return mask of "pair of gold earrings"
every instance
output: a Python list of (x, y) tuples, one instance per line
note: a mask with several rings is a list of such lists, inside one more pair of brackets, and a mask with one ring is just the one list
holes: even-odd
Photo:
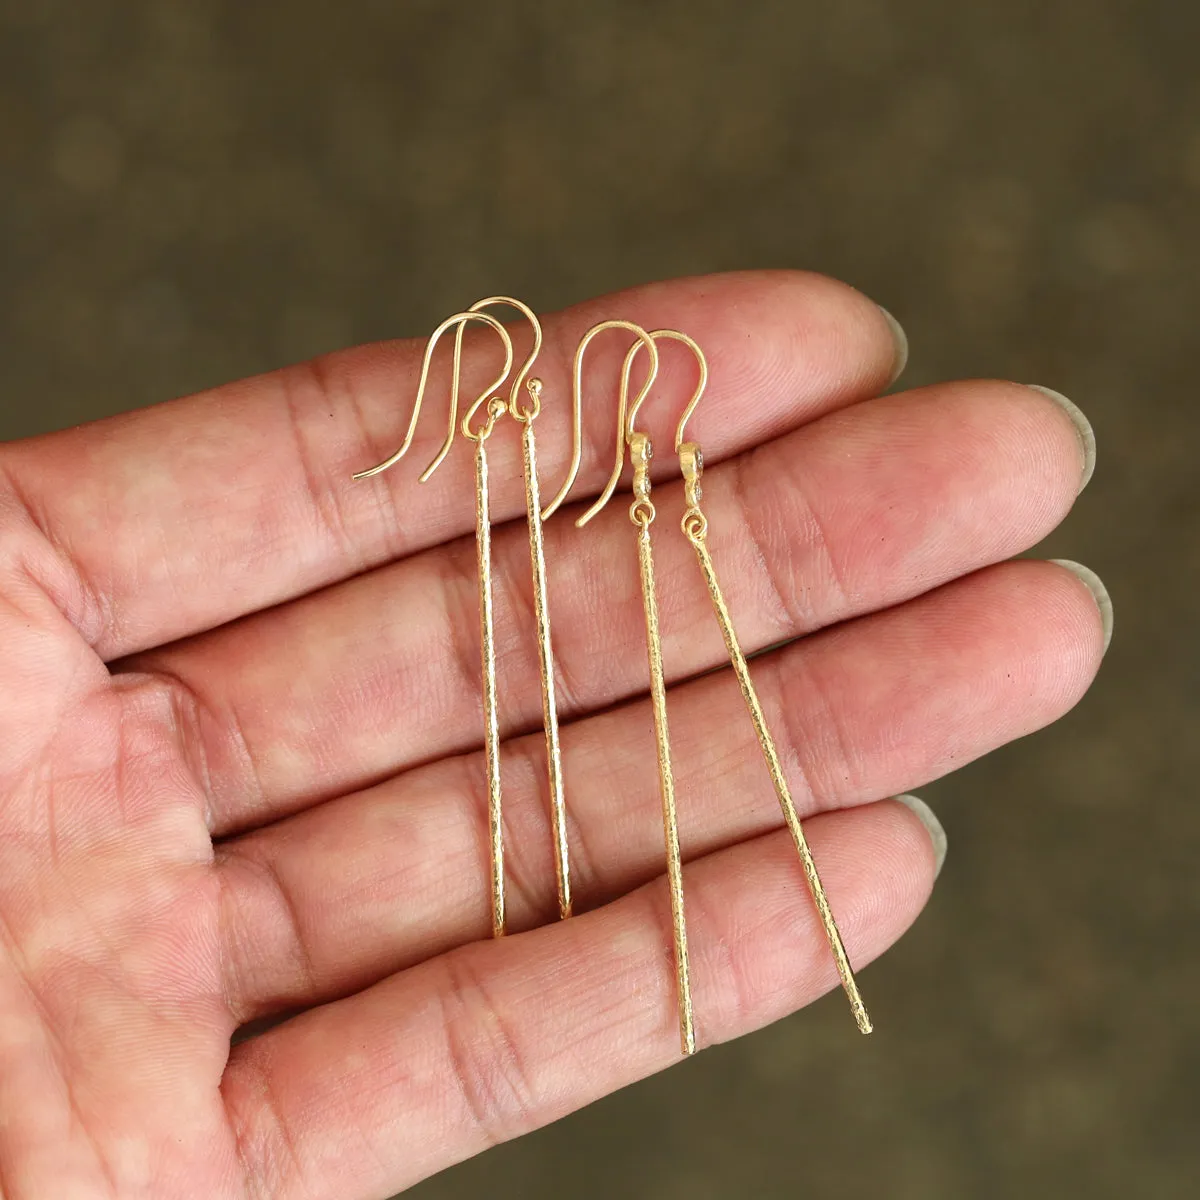
[[(586, 332), (575, 350), (572, 372), (572, 452), (567, 477), (555, 497), (543, 508), (540, 501), (534, 424), (541, 411), (542, 381), (529, 375), (543, 345), (540, 321), (527, 305), (510, 297), (492, 296), (443, 321), (427, 342), (413, 413), (402, 446), (385, 461), (354, 476), (357, 481), (377, 474), (397, 463), (410, 449), (427, 387), (434, 350), (443, 334), (455, 328), (448, 430), (440, 450), (419, 478), (426, 482), (448, 454), (457, 432), (475, 445), (476, 538), (479, 576), (485, 759), (488, 785), (493, 937), (505, 934), (504, 856), (495, 668), (487, 443), (501, 417), (509, 414), (522, 428), (523, 465), (560, 918), (571, 916), (572, 904), (563, 779), (548, 606), (542, 524), (564, 503), (576, 480), (582, 457), (583, 364), (586, 350), (596, 336), (609, 330), (623, 330), (634, 335), (619, 375), (615, 463), (603, 491), (575, 523), (582, 528), (604, 508), (618, 487), (627, 455), (633, 468), (633, 499), (628, 513), (636, 532), (671, 905), (681, 1047), (686, 1056), (696, 1049), (688, 954), (682, 870), (651, 532), (657, 513), (651, 495), (652, 441), (635, 423), (660, 369), (658, 341), (683, 343), (697, 360), (699, 379), (677, 425), (674, 443), (684, 481), (685, 509), (680, 526), (695, 553), (736, 676), (855, 1020), (864, 1034), (872, 1028), (796, 809), (707, 547), (708, 520), (701, 507), (703, 461), (700, 445), (684, 440), (685, 428), (708, 386), (708, 365), (702, 349), (689, 335), (670, 329), (648, 331), (633, 322), (617, 319), (602, 321)], [(462, 419), (458, 420), (463, 336), (472, 321), (489, 327), (501, 338), (505, 359), (502, 371), (470, 402)], [(484, 309), (504, 305), (519, 311), (533, 327), (533, 347), (512, 380), (507, 399), (497, 393), (512, 372), (515, 352), (507, 329)], [(647, 375), (631, 404), (629, 398), (633, 364), (644, 349), (648, 358)], [(472, 425), (481, 408), (485, 411), (481, 425)]]

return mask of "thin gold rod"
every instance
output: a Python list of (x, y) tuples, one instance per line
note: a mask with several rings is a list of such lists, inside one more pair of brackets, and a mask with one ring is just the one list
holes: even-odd
[(684, 530), (695, 550), (742, 694), (750, 714), (783, 814), (799, 855), (812, 899), (819, 914), (846, 995), (858, 1027), (864, 1035), (872, 1032), (872, 1024), (861, 996), (846, 952), (785, 778), (784, 772), (751, 678), (748, 664), (737, 639), (706, 543), (705, 521), (697, 509), (691, 509), (684, 521)]
[(572, 904), (562, 763), (554, 679), (553, 659), (548, 612), (545, 560), (533, 419), (522, 421), (522, 447), (535, 613), (536, 620), (544, 725), (547, 749), (550, 810), (553, 834), (560, 920), (571, 916)]
[(505, 899), (498, 720), (497, 715), (490, 520), (489, 515), (489, 474), (485, 435), (476, 442), (475, 460), (477, 557), (480, 592), (480, 615), (486, 774), (488, 787), (488, 810), (491, 851), (491, 896), (493, 937), (502, 937), (505, 932)]
[(681, 859), (666, 703), (666, 694), (650, 529), (654, 508), (646, 500), (635, 504), (630, 513), (638, 528), (637, 536), (641, 584), (644, 606), (652, 703), (665, 838), (677, 981), (681, 1047), (684, 1056), (694, 1054), (696, 1049), (690, 979)]

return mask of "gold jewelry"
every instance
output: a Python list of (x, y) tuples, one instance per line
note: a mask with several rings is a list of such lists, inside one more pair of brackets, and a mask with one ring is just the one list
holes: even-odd
[[(640, 579), (643, 600), (653, 718), (655, 732), (671, 911), (681, 1048), (685, 1056), (696, 1050), (676, 804), (667, 712), (665, 682), (650, 528), (657, 514), (650, 495), (649, 463), (653, 452), (648, 438), (641, 433), (627, 440), (625, 431), (629, 386), (629, 370), (622, 371), (618, 399), (616, 464), (609, 480), (599, 499), (575, 522), (580, 528), (588, 523), (606, 504), (619, 481), (627, 447), (634, 468), (633, 499), (629, 516), (636, 529)], [(645, 330), (630, 321), (612, 320), (598, 323), (585, 334), (576, 351), (573, 370), (574, 450), (568, 477), (546, 512), (553, 512), (568, 494), (578, 472), (581, 442), (582, 368), (585, 351), (595, 336), (606, 330), (619, 328), (635, 333), (637, 348), (645, 347), (650, 355), (650, 370), (634, 404), (635, 410), (643, 402), (659, 370), (657, 348)], [(631, 363), (632, 351), (625, 363)]]
[[(498, 419), (508, 410), (506, 400), (492, 392), (503, 384), (512, 369), (514, 357), (512, 341), (501, 323), (483, 312), (460, 312), (446, 319), (431, 336), (426, 347), (413, 413), (402, 445), (392, 456), (372, 468), (354, 474), (355, 481), (377, 475), (399, 461), (411, 447), (428, 379), (433, 352), (439, 338), (449, 329), (476, 320), (496, 330), (505, 347), (505, 369), (483, 390), (469, 408), (460, 428), (463, 436), (475, 443), (476, 533), (479, 580), (484, 733), (490, 839), (492, 930), (494, 938), (505, 933), (505, 902), (502, 823), (492, 595), (487, 442)], [(460, 355), (455, 353), (447, 436), (437, 456), (420, 476), (421, 483), (429, 479), (445, 457), (453, 441), (458, 413)], [(477, 409), (487, 403), (486, 422), (476, 431), (471, 430), (468, 423)]]
[[(679, 454), (685, 489), (686, 510), (680, 526), (694, 549), (726, 647), (789, 830), (797, 850), (812, 899), (820, 917), (850, 1007), (861, 1033), (870, 1034), (872, 1026), (786, 781), (784, 771), (753, 684), (746, 658), (739, 644), (707, 545), (708, 521), (701, 508), (703, 459), (699, 444), (683, 441), (685, 427), (707, 387), (708, 369), (704, 353), (693, 339), (678, 331), (665, 329), (650, 332), (651, 340), (670, 339), (684, 343), (695, 356), (699, 369), (699, 383), (679, 422), (675, 436), (675, 450)], [(634, 430), (635, 421), (646, 394), (642, 392), (629, 410), (625, 435), (631, 443), (646, 436)], [(627, 381), (633, 361), (642, 345), (639, 341), (628, 351), (621, 377)]]
[[(506, 305), (517, 310), (527, 318), (533, 330), (533, 344), (530, 352), (513, 379), (506, 411), (521, 425), (523, 467), (544, 725), (546, 739), (550, 813), (554, 846), (558, 901), (560, 920), (572, 914), (572, 903), (565, 798), (546, 581), (546, 571), (534, 428), (534, 422), (541, 410), (542, 380), (527, 377), (541, 349), (543, 338), (540, 322), (532, 310), (521, 301), (505, 296), (491, 296), (476, 302), (468, 311), (474, 313), (491, 306)], [(465, 326), (460, 325), (455, 340), (455, 379)], [(528, 405), (521, 405), (522, 384), (528, 396)], [(468, 421), (479, 404), (478, 399), (466, 415)]]

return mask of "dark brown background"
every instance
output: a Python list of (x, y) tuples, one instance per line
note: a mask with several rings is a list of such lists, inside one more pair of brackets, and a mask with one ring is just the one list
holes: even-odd
[(863, 1044), (837, 998), (426, 1183), (415, 1196), (721, 1198), (1193, 1197), (1200, 1170), (1200, 968), (1196, 960), (1200, 655), (1195, 598), (1200, 580), (1199, 418), (1194, 398), (1200, 238), (1200, 6), (1173, 0), (896, 0), (466, 4), (209, 0), (0, 0), (0, 436), (19, 436), (148, 403), (359, 340), (427, 332), (443, 314), (499, 289), (546, 309), (639, 280), (743, 266), (805, 266), (848, 279), (893, 310), (912, 337), (911, 384), (960, 375), (995, 375), (1054, 386), (1079, 402), (1097, 427), (1100, 468), (1075, 513), (1044, 549), (1097, 568), (1115, 597), (1117, 634), (1098, 685), (1065, 722), (922, 790), (948, 825), (951, 854), (928, 913), (866, 980), (881, 1032)]

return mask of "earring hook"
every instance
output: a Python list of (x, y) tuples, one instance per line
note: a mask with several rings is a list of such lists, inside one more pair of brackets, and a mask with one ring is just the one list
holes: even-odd
[[(535, 418), (540, 410), (540, 380), (529, 380), (529, 392), (532, 403), (528, 409), (522, 409), (519, 403), (519, 394), (541, 350), (543, 342), (543, 332), (539, 319), (529, 306), (516, 298), (505, 296), (493, 296), (478, 300), (466, 312), (475, 313), (492, 306), (507, 306), (524, 315), (530, 324), (533, 334), (532, 348), (514, 377), (509, 393), (508, 410), (515, 419), (524, 422)], [(463, 418), (465, 428), (485, 400), (485, 396), (480, 396), (472, 404)], [(460, 359), (463, 336), (465, 332), (465, 323), (456, 332), (454, 352), (456, 365)]]
[[(427, 342), (412, 415), (402, 444), (394, 454), (374, 467), (356, 473), (351, 477), (357, 481), (379, 474), (397, 463), (411, 447), (422, 406), (434, 351), (441, 336), (456, 324), (461, 330), (469, 321), (477, 321), (494, 329), (501, 339), (505, 348), (505, 365), (499, 375), (482, 390), (477, 399), (472, 404), (471, 413), (496, 389), (502, 385), (512, 368), (514, 353), (511, 339), (501, 323), (487, 313), (467, 311), (454, 314), (439, 325)], [(421, 482), (427, 481), (449, 452), (456, 429), (459, 398), (460, 358), (456, 353), (453, 366), (449, 415), (447, 435), (438, 453), (419, 478)]]
[[(644, 328), (630, 321), (613, 319), (598, 323), (586, 332), (576, 349), (573, 365), (572, 395), (573, 407), (573, 436), (572, 457), (567, 476), (560, 490), (542, 513), (543, 520), (548, 519), (563, 503), (575, 482), (580, 468), (582, 449), (582, 368), (585, 351), (593, 339), (602, 332), (612, 329), (623, 329), (633, 333), (638, 340), (637, 345), (645, 347), (650, 357), (649, 371), (635, 402), (635, 409), (643, 402), (658, 373), (658, 352), (654, 342)], [(619, 482), (624, 463), (626, 411), (628, 403), (629, 371), (623, 370), (619, 386), (616, 434), (616, 451), (614, 468), (599, 498), (575, 523), (581, 527), (591, 520), (610, 499)]]
[[(700, 372), (696, 388), (685, 408), (676, 429), (673, 449), (678, 453), (684, 443), (685, 428), (704, 394), (708, 380), (708, 366), (705, 354), (695, 340), (681, 331), (670, 329), (658, 329), (647, 334), (652, 342), (661, 339), (674, 340), (686, 345), (695, 357)], [(626, 430), (626, 437), (630, 438), (636, 433), (635, 422), (639, 411), (646, 398), (649, 389), (645, 388), (638, 396), (628, 411)], [(622, 371), (623, 387), (627, 387), (629, 376), (633, 362), (642, 346), (640, 341), (633, 345), (627, 354)]]

